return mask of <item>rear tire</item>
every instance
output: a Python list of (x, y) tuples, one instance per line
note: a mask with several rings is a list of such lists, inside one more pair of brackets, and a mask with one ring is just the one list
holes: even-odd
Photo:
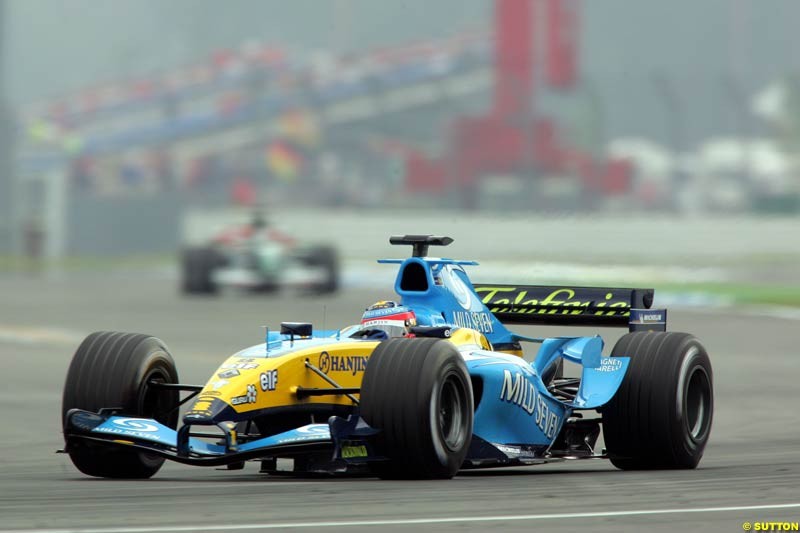
[(364, 376), (361, 389), (361, 415), (372, 427), (383, 430), (376, 437), (376, 444), (389, 461), (376, 464), (376, 472), (381, 478), (448, 479), (455, 475), (463, 462), (472, 438), (474, 404), (470, 379), (463, 359), (452, 343), (436, 338), (416, 339), (395, 338), (381, 343), (370, 357)]
[(323, 280), (312, 287), (313, 292), (320, 294), (328, 294), (336, 292), (339, 287), (340, 272), (338, 254), (336, 250), (330, 246), (323, 245), (312, 248), (309, 252), (307, 262), (308, 266), (320, 266), (324, 271), (324, 275)]
[(631, 358), (627, 372), (617, 393), (602, 410), (605, 445), (612, 464), (621, 469), (662, 469), (695, 468), (701, 459), (710, 434), (713, 415), (713, 377), (710, 361), (706, 350), (695, 337), (686, 333), (668, 332), (637, 332), (624, 335), (613, 348), (611, 356), (626, 356)]
[[(77, 349), (70, 364), (64, 388), (62, 406), (62, 426), (69, 410), (75, 408), (95, 412), (103, 408), (117, 408), (121, 414), (144, 418), (152, 418), (173, 429), (177, 427), (179, 394), (176, 390), (155, 389), (148, 384), (152, 380), (168, 383), (178, 383), (178, 376), (174, 361), (165, 344), (156, 338), (141, 334), (110, 332), (97, 332), (88, 336)], [(157, 473), (165, 459), (154, 455), (118, 448), (75, 441), (68, 444), (68, 452), (73, 464), (83, 473), (91, 476), (113, 478), (148, 478)]]

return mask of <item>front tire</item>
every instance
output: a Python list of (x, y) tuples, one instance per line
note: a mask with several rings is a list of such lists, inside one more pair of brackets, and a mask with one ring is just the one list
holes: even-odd
[(449, 479), (456, 474), (464, 460), (472, 437), (473, 421), (473, 395), (469, 375), (462, 357), (451, 343), (440, 339), (414, 339), (396, 338), (381, 343), (370, 357), (364, 376), (361, 389), (361, 415), (372, 427), (383, 430), (376, 438), (378, 447), (389, 461), (375, 465), (377, 473), (382, 478)]
[(615, 396), (602, 410), (604, 438), (610, 461), (620, 469), (662, 469), (695, 468), (701, 459), (710, 434), (713, 415), (713, 377), (709, 357), (705, 349), (695, 337), (686, 333), (668, 332), (637, 332), (624, 335), (613, 348), (611, 355), (631, 357), (630, 364), (625, 377)]
[[(97, 332), (88, 336), (80, 345), (74, 355), (68, 371), (63, 393), (62, 408), (62, 425), (66, 422), (66, 413), (73, 408), (96, 412), (103, 408), (118, 408), (121, 414), (144, 418), (152, 418), (173, 429), (177, 427), (179, 391), (154, 388), (149, 382), (178, 383), (178, 376), (174, 361), (165, 344), (157, 338), (141, 334), (110, 332)], [(112, 478), (149, 478), (160, 469), (165, 459), (151, 454), (75, 441), (68, 443), (67, 451), (74, 465), (82, 472), (90, 476)]]
[(201, 247), (199, 248), (190, 248), (183, 251), (181, 257), (182, 282), (181, 287), (184, 294), (199, 294), (212, 295), (217, 293), (218, 288), (213, 279), (213, 271), (222, 264), (222, 257), (214, 248)]

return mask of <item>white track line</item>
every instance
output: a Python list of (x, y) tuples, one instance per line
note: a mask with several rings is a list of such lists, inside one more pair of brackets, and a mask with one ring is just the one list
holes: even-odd
[(169, 533), (191, 531), (223, 531), (269, 529), (377, 526), (392, 526), (505, 521), (529, 521), (542, 520), (640, 516), (670, 514), (704, 513), (767, 510), (800, 508), (800, 503), (787, 503), (781, 504), (677, 509), (660, 509), (548, 514), (512, 515), (435, 518), (397, 519), (352, 521), (298, 522), (247, 524), (201, 524), (181, 526), (155, 526), (96, 528), (52, 529), (1, 530), (0, 533), (151, 533), (162, 532)]
[(5, 342), (32, 345), (72, 345), (77, 346), (84, 338), (86, 334), (69, 329), (44, 326), (27, 326), (0, 324), (0, 342)]

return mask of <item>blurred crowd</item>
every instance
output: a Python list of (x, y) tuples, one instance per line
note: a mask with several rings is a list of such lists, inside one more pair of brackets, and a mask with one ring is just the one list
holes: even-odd
[[(68, 182), (73, 190), (100, 195), (152, 193), (172, 187), (185, 192), (188, 200), (203, 203), (253, 203), (258, 196), (302, 193), (300, 197), (334, 202), (368, 202), (383, 190), (397, 185), (396, 180), (367, 179), (366, 174), (393, 157), (382, 151), (374, 136), (357, 132), (358, 124), (384, 112), (370, 104), (351, 105), (423, 83), (432, 82), (488, 64), (489, 41), (484, 34), (462, 34), (438, 41), (340, 56), (319, 52), (296, 57), (277, 46), (249, 43), (236, 50), (219, 51), (200, 63), (157, 75), (99, 85), (59, 98), (33, 104), (23, 113), (20, 130), (23, 149), (22, 165), (27, 173), (43, 172), (51, 168), (68, 168)], [(339, 134), (344, 127), (351, 128), (348, 136)]]
[[(497, 209), (531, 208), (636, 208), (685, 212), (712, 211), (800, 211), (800, 168), (794, 155), (800, 147), (792, 111), (800, 100), (796, 82), (778, 81), (755, 98), (752, 112), (775, 134), (771, 137), (714, 137), (681, 153), (661, 142), (643, 137), (602, 139), (601, 154), (575, 149), (576, 143), (555, 143), (557, 124), (551, 118), (533, 117), (528, 127), (458, 119), (469, 113), (470, 99), (490, 92), (493, 40), (486, 32), (470, 32), (432, 41), (338, 56), (324, 52), (293, 54), (273, 44), (247, 43), (236, 50), (222, 50), (193, 65), (135, 79), (100, 84), (72, 94), (30, 105), (21, 116), (22, 169), (28, 176), (63, 168), (72, 191), (99, 196), (153, 194), (166, 190), (178, 190), (190, 205), (251, 205), (258, 202), (374, 206), (409, 203)], [(481, 173), (445, 153), (479, 125), (483, 134), (463, 146), (461, 154), (477, 154), (493, 141), (507, 144), (489, 155), (502, 158), (514, 142), (521, 148), (516, 167), (470, 179), (472, 190), (463, 191), (465, 173)]]

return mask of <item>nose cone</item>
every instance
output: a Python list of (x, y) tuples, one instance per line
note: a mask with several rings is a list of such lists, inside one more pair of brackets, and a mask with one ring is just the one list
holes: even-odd
[(230, 420), (235, 413), (231, 407), (219, 398), (206, 396), (201, 395), (195, 402), (191, 409), (184, 415), (183, 420), (184, 424), (201, 425), (213, 425), (221, 421)]

